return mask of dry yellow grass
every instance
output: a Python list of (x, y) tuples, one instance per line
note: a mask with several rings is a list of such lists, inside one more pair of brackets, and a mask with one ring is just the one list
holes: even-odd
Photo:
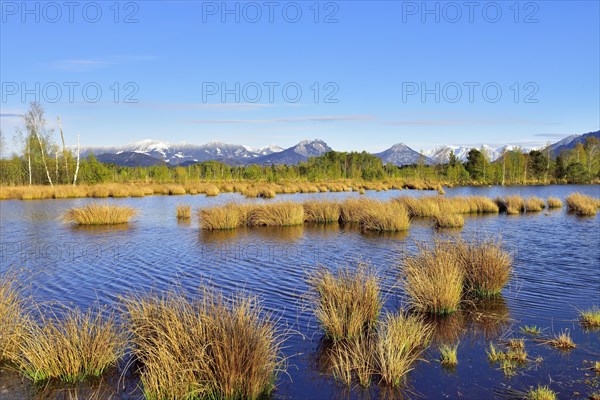
[(247, 218), (247, 206), (230, 203), (228, 205), (199, 209), (198, 214), (201, 229), (210, 230), (222, 230), (235, 229), (246, 224)]
[(524, 211), (525, 207), (525, 200), (521, 197), (517, 195), (509, 196), (503, 198), (497, 198), (496, 202), (501, 212), (505, 212), (508, 214), (518, 214)]
[(597, 212), (597, 208), (600, 207), (600, 200), (582, 194), (577, 192), (569, 195), (566, 199), (567, 208), (569, 211), (581, 216), (594, 216)]
[(524, 209), (525, 212), (538, 212), (542, 211), (545, 207), (546, 206), (545, 202), (541, 199), (537, 197), (530, 197), (526, 199)]
[(370, 386), (373, 376), (376, 372), (375, 358), (374, 355), (376, 338), (374, 334), (367, 332), (362, 332), (356, 336), (345, 340), (334, 342), (327, 354), (328, 358), (327, 362), (330, 366), (334, 378), (349, 387), (352, 387), (352, 382), (356, 379), (362, 387), (366, 387)]
[(191, 218), (191, 205), (179, 204), (176, 207), (176, 215), (178, 219), (187, 219)]
[(454, 245), (454, 253), (458, 260), (464, 270), (466, 288), (468, 292), (478, 297), (493, 297), (499, 295), (502, 289), (507, 283), (511, 275), (514, 261), (510, 253), (505, 250), (502, 241), (498, 239), (491, 238), (480, 241), (473, 240), (469, 242), (462, 240), (457, 241)]
[(313, 300), (315, 304), (315, 313), (327, 336), (335, 341), (356, 337), (366, 330), (373, 328), (382, 306), (380, 295), (380, 280), (375, 272), (364, 264), (359, 264), (356, 269), (352, 270), (348, 267), (340, 269), (334, 273), (324, 267), (322, 267), (309, 277), (309, 282), (315, 292), (315, 296)]
[(220, 190), (219, 189), (216, 185), (212, 184), (210, 184), (205, 188), (204, 192), (206, 196), (216, 196), (220, 194)]
[(548, 208), (562, 208), (563, 206), (563, 205), (562, 201), (558, 198), (553, 197), (549, 197), (547, 200)]
[(50, 318), (41, 313), (38, 321), (30, 319), (26, 326), (26, 339), (21, 342), (19, 347), (20, 353), (15, 362), (21, 372), (35, 383), (51, 380), (58, 380), (70, 383), (79, 382), (88, 378), (100, 376), (111, 367), (115, 366), (124, 353), (126, 338), (117, 326), (114, 314), (109, 313), (103, 309), (84, 312), (76, 309), (64, 311), (58, 314), (51, 313)]
[(406, 376), (412, 369), (415, 362), (421, 358), (422, 354), (430, 340), (432, 335), (432, 329), (418, 316), (402, 313), (397, 314), (387, 314), (378, 325), (377, 333), (378, 337), (375, 350), (375, 355), (377, 370), (382, 382), (395, 387), (404, 383)]
[(365, 198), (351, 198), (344, 201), (340, 204), (340, 222), (347, 223), (359, 223), (368, 208), (372, 207), (376, 202), (376, 200), (369, 199)]
[(454, 214), (443, 211), (433, 217), (435, 227), (439, 229), (448, 228), (459, 228), (464, 226), (464, 218), (459, 214)]
[(248, 226), (289, 226), (300, 225), (304, 223), (304, 209), (302, 204), (291, 202), (276, 202), (278, 203), (273, 203), (257, 205), (250, 207), (248, 213)]
[(569, 350), (576, 347), (576, 345), (573, 341), (568, 330), (565, 330), (551, 338), (543, 341), (545, 343), (554, 347), (564, 350)]
[(371, 203), (368, 208), (362, 211), (359, 221), (361, 229), (364, 231), (369, 231), (392, 232), (409, 230), (410, 224), (410, 218), (408, 213), (403, 205), (397, 202), (381, 202), (377, 201)]
[(308, 201), (303, 204), (305, 221), (317, 223), (327, 223), (338, 222), (340, 218), (340, 207), (339, 203), (330, 201)]
[(435, 314), (450, 314), (457, 310), (461, 301), (464, 279), (464, 274), (462, 266), (455, 256), (455, 251), (450, 243), (437, 241), (432, 246), (418, 245), (419, 254), (408, 256), (405, 260), (403, 270), (404, 286), (411, 308), (417, 311)]
[(91, 203), (83, 207), (70, 209), (65, 213), (64, 218), (65, 222), (80, 225), (106, 225), (127, 223), (137, 214), (137, 210), (131, 207), (104, 203)]
[(165, 295), (151, 294), (126, 298), (124, 303), (128, 313), (128, 321), (134, 346), (133, 352), (142, 365), (140, 371), (145, 397), (149, 399), (198, 399), (203, 398), (254, 399), (269, 395), (274, 388), (276, 376), (284, 367), (280, 352), (283, 338), (276, 330), (274, 322), (266, 316), (257, 298), (239, 295), (228, 298), (205, 289), (200, 298), (189, 300), (181, 293), (169, 293)]
[(600, 307), (595, 306), (587, 310), (583, 310), (579, 312), (579, 317), (580, 322), (584, 327), (589, 328), (600, 328)]
[(23, 298), (22, 289), (18, 282), (16, 275), (14, 271), (10, 271), (0, 274), (0, 362), (7, 360), (16, 360), (17, 356), (19, 352), (19, 348), (25, 337), (26, 332), (25, 328), (28, 320), (26, 306)]
[(403, 205), (407, 210), (412, 217), (432, 217), (440, 213), (440, 201), (448, 201), (444, 198), (440, 199), (433, 197), (425, 197), (419, 198), (403, 196), (394, 200)]

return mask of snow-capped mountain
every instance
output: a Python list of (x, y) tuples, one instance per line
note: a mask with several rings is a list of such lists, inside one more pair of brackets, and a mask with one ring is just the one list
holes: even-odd
[[(469, 151), (473, 148), (484, 152), (490, 162), (498, 159), (503, 153), (505, 151), (515, 150), (518, 146), (507, 145), (494, 148), (485, 144), (480, 147), (448, 145), (440, 146), (424, 152), (427, 157), (431, 158), (434, 163), (439, 164), (443, 164), (448, 162), (451, 153), (453, 153), (459, 161), (466, 162)], [(519, 147), (522, 152), (528, 152), (538, 148), (532, 147)]]
[[(375, 153), (374, 155), (382, 159), (383, 163), (386, 164), (390, 163), (399, 166), (401, 166), (413, 164), (417, 164), (421, 158), (421, 154), (402, 143), (394, 144), (391, 148), (379, 153)], [(424, 160), (423, 160), (425, 164), (429, 165), (435, 162), (425, 155)]]
[(313, 140), (305, 140), (292, 147), (282, 151), (266, 155), (259, 158), (253, 162), (261, 164), (296, 164), (305, 161), (310, 157), (316, 157), (324, 154), (332, 150), (325, 142), (319, 139)]
[[(279, 146), (273, 145), (262, 148), (255, 148), (239, 145), (216, 142), (212, 142), (202, 145), (196, 145), (185, 143), (173, 144), (166, 142), (147, 139), (117, 147), (94, 147), (82, 148), (82, 155), (85, 156), (91, 152), (97, 155), (106, 154), (137, 153), (152, 157), (171, 165), (175, 165), (199, 162), (211, 160), (215, 160), (233, 164), (246, 164), (252, 162), (260, 157), (283, 151)], [(104, 160), (112, 158), (104, 156)]]

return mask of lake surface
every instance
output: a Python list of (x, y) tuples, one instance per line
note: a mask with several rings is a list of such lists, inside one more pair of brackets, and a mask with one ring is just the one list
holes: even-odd
[[(257, 199), (248, 200), (237, 194), (222, 194), (216, 197), (194, 196), (162, 196), (106, 200), (139, 208), (140, 214), (127, 227), (79, 228), (63, 224), (61, 217), (65, 210), (94, 201), (90, 199), (0, 201), (1, 267), (3, 271), (12, 266), (23, 269), (22, 276), (35, 300), (85, 307), (98, 303), (116, 307), (119, 295), (152, 289), (166, 289), (178, 284), (191, 292), (205, 282), (227, 292), (244, 291), (261, 296), (265, 309), (273, 313), (282, 329), (291, 330), (284, 349), (289, 364), (287, 373), (280, 376), (274, 398), (374, 398), (385, 395), (375, 383), (369, 390), (343, 388), (325, 373), (320, 361), (322, 333), (304, 298), (307, 291), (306, 276), (320, 264), (332, 268), (366, 262), (377, 268), (384, 280), (387, 310), (397, 310), (405, 304), (398, 269), (404, 254), (414, 252), (416, 243), (456, 234), (467, 238), (500, 235), (515, 257), (515, 274), (499, 299), (478, 305), (478, 313), (460, 313), (439, 322), (438, 338), (409, 376), (410, 386), (404, 395), (410, 398), (451, 398), (474, 399), (505, 397), (513, 390), (526, 391), (531, 385), (548, 384), (563, 398), (586, 398), (599, 383), (586, 362), (600, 360), (600, 332), (583, 330), (577, 321), (579, 310), (600, 304), (600, 216), (582, 218), (566, 213), (566, 208), (514, 216), (504, 214), (466, 217), (465, 227), (456, 233), (434, 231), (430, 220), (414, 220), (408, 232), (395, 234), (363, 234), (356, 228), (337, 225), (242, 229), (224, 232), (202, 232), (195, 217), (189, 223), (177, 222), (174, 207), (180, 203), (190, 204), (195, 209), (235, 201), (266, 201)], [(486, 351), (490, 340), (496, 341), (501, 337), (523, 337), (518, 328), (527, 324), (539, 325), (547, 336), (567, 328), (578, 347), (566, 353), (527, 339), (526, 346), (530, 358), (543, 357), (542, 363), (530, 362), (509, 379), (487, 360)], [(577, 191), (600, 198), (600, 186), (553, 186), (448, 188), (446, 196), (480, 195), (491, 197), (510, 195), (565, 198), (569, 194)], [(141, 398), (135, 377), (118, 375), (107, 378), (94, 389), (100, 398)], [(0, 399), (47, 398), (49, 394), (37, 393), (13, 371), (0, 369)], [(451, 372), (444, 370), (437, 361), (437, 343), (452, 343), (460, 339), (457, 369)], [(270, 201), (320, 199), (340, 199), (360, 196), (354, 192), (282, 195)], [(405, 191), (367, 192), (366, 197), (385, 199), (400, 196), (432, 196), (437, 192)], [(66, 397), (65, 392), (57, 391), (51, 397)]]

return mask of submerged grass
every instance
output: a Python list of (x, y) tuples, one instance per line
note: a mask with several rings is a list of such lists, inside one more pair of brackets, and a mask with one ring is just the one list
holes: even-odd
[(0, 274), (0, 362), (7, 360), (15, 361), (19, 352), (19, 348), (25, 337), (26, 331), (26, 325), (28, 321), (26, 306), (22, 293), (22, 288), (19, 284), (15, 272), (10, 271)]
[(584, 195), (578, 192), (569, 195), (566, 200), (567, 207), (569, 211), (581, 216), (594, 216), (597, 212), (597, 208), (600, 207), (600, 203), (599, 199), (595, 199), (589, 196)]
[(356, 337), (366, 330), (373, 329), (382, 306), (380, 281), (375, 271), (365, 264), (360, 264), (353, 270), (349, 267), (341, 268), (335, 273), (323, 267), (319, 269), (308, 279), (316, 294), (314, 299), (316, 316), (324, 330), (327, 337), (335, 341)]
[(403, 271), (405, 291), (408, 295), (410, 307), (417, 311), (435, 314), (450, 314), (457, 310), (461, 301), (464, 279), (463, 268), (455, 255), (452, 244), (448, 242), (436, 241), (433, 246), (418, 245), (418, 254), (410, 256), (405, 259)]
[(49, 380), (58, 380), (70, 383), (79, 382), (92, 377), (100, 376), (111, 367), (115, 366), (124, 353), (126, 338), (117, 325), (115, 316), (104, 309), (90, 310), (83, 312), (78, 309), (68, 309), (58, 314), (52, 313), (49, 318), (40, 313), (39, 322), (31, 318), (26, 325), (26, 339), (20, 343), (19, 349), (20, 353), (15, 361), (21, 372), (35, 383), (39, 383)]
[(213, 398), (235, 399), (239, 398), (256, 399), (272, 392), (277, 374), (284, 367), (281, 355), (282, 336), (277, 333), (274, 322), (264, 312), (256, 298), (239, 295), (230, 298), (205, 290), (201, 298), (189, 300), (181, 293), (170, 293), (158, 296), (150, 294), (123, 299), (127, 310), (135, 355), (142, 365), (140, 371), (145, 397), (149, 399), (190, 399)]
[(70, 209), (65, 213), (64, 218), (65, 222), (80, 225), (101, 225), (122, 224), (127, 223), (137, 214), (137, 210), (131, 207), (109, 204), (91, 203), (83, 207)]

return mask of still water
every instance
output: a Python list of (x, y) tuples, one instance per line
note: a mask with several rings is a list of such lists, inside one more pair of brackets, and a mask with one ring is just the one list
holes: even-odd
[[(217, 197), (191, 196), (162, 196), (107, 200), (137, 208), (141, 212), (127, 227), (79, 228), (63, 224), (60, 217), (69, 208), (85, 205), (94, 199), (82, 199), (0, 202), (1, 268), (20, 267), (29, 292), (39, 302), (57, 302), (83, 308), (100, 303), (116, 308), (119, 296), (127, 293), (180, 286), (192, 292), (202, 284), (212, 285), (226, 292), (243, 291), (260, 296), (266, 309), (274, 314), (281, 328), (290, 332), (285, 345), (285, 356), (289, 357), (287, 373), (280, 376), (274, 397), (295, 399), (376, 398), (385, 395), (375, 383), (369, 390), (356, 388), (349, 390), (336, 384), (322, 366), (322, 333), (304, 297), (307, 291), (306, 276), (320, 264), (332, 268), (366, 262), (376, 267), (384, 280), (387, 310), (397, 310), (406, 304), (398, 271), (404, 254), (414, 252), (416, 243), (456, 233), (466, 238), (500, 235), (515, 258), (515, 272), (501, 299), (477, 305), (477, 312), (459, 314), (439, 322), (436, 340), (409, 376), (410, 385), (402, 395), (411, 398), (444, 398), (483, 399), (508, 396), (515, 390), (526, 391), (531, 385), (548, 384), (563, 398), (585, 398), (594, 391), (600, 391), (599, 380), (589, 368), (588, 362), (600, 360), (600, 333), (583, 329), (577, 322), (578, 310), (600, 304), (600, 216), (581, 218), (567, 213), (565, 209), (516, 216), (498, 215), (466, 217), (465, 227), (457, 233), (436, 232), (428, 220), (414, 220), (408, 233), (390, 234), (363, 234), (357, 229), (337, 225), (242, 229), (225, 232), (202, 232), (195, 217), (189, 223), (177, 222), (174, 207), (180, 203), (190, 204), (195, 209), (235, 201), (262, 201), (245, 199), (237, 194), (222, 194)], [(547, 336), (568, 328), (578, 348), (568, 352), (562, 352), (530, 340), (525, 341), (530, 358), (543, 357), (542, 362), (530, 362), (509, 379), (496, 366), (488, 363), (485, 351), (490, 341), (505, 337), (522, 337), (519, 326), (537, 324)], [(576, 191), (600, 198), (600, 186), (565, 186), (491, 187), (463, 187), (448, 189), (446, 196), (481, 195), (491, 197), (511, 195), (563, 198)], [(36, 392), (14, 372), (0, 368), (0, 399), (67, 398), (69, 393), (61, 391)], [(141, 398), (135, 377), (120, 371), (94, 386), (93, 395), (102, 398)], [(437, 361), (439, 343), (454, 343), (459, 340), (458, 365), (454, 371), (444, 370)], [(359, 197), (357, 193), (334, 193), (281, 195), (271, 201)], [(432, 196), (437, 192), (405, 191), (367, 192), (366, 197), (386, 199), (398, 196)], [(84, 391), (79, 399), (92, 395)]]

